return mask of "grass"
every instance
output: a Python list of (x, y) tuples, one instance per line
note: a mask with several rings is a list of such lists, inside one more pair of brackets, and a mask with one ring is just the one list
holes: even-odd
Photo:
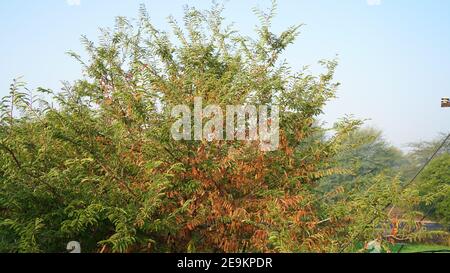
[[(417, 244), (409, 244), (405, 246), (401, 249), (400, 253), (413, 253), (429, 251), (431, 251), (450, 250), (450, 247), (447, 246), (437, 245)], [(400, 245), (396, 245), (391, 248), (392, 253), (397, 253), (401, 246)]]
[[(406, 244), (402, 246), (401, 244), (395, 244), (397, 245), (393, 245), (389, 246), (390, 252), (391, 253), (414, 253), (425, 252), (434, 251), (449, 250), (449, 251), (445, 252), (446, 253), (450, 253), (450, 249), (450, 246), (443, 245), (429, 244)], [(362, 243), (360, 243), (355, 246), (354, 252), (356, 253), (361, 249), (364, 247)], [(386, 253), (385, 249), (381, 252)], [(399, 252), (400, 248), (402, 250)]]

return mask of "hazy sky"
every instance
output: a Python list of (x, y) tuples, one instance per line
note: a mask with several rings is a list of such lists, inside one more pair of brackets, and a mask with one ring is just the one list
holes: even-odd
[[(339, 98), (328, 105), (324, 119), (330, 123), (346, 114), (353, 114), (357, 117), (371, 119), (368, 123), (384, 131), (386, 138), (401, 148), (408, 142), (432, 139), (442, 132), (450, 132), (450, 109), (440, 109), (440, 97), (450, 96), (450, 1), (444, 0), (278, 0), (278, 15), (274, 22), (274, 30), (279, 31), (293, 24), (305, 23), (300, 38), (288, 50), (285, 56), (295, 69), (308, 64), (315, 64), (317, 60), (339, 56), (337, 79), (342, 85), (338, 93)], [(155, 1), (133, 0), (0, 0), (0, 96), (6, 95), (12, 79), (22, 74), (31, 87), (43, 86), (58, 90), (61, 80), (73, 81), (81, 76), (80, 65), (64, 53), (69, 50), (83, 53), (79, 38), (83, 34), (94, 40), (97, 36), (99, 27), (112, 26), (116, 15), (136, 17), (140, 3), (145, 3), (156, 26), (168, 30), (166, 19), (168, 15), (181, 16), (183, 5), (187, 4), (202, 8), (208, 8), (211, 2), (207, 0), (198, 1), (176, 0)], [(254, 6), (269, 7), (270, 0), (249, 1), (228, 0), (226, 4), (226, 19), (235, 23), (236, 28), (250, 35), (257, 21), (251, 10)]]

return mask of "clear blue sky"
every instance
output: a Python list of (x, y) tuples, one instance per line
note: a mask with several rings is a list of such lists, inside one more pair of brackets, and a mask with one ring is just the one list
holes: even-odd
[[(327, 107), (324, 119), (330, 123), (346, 114), (353, 114), (357, 117), (372, 119), (367, 123), (383, 130), (387, 139), (399, 147), (413, 141), (433, 139), (440, 132), (450, 132), (450, 109), (440, 109), (440, 97), (450, 96), (450, 1), (444, 0), (278, 0), (278, 15), (274, 22), (274, 29), (278, 31), (292, 24), (305, 23), (302, 34), (294, 45), (290, 47), (285, 56), (295, 69), (324, 58), (332, 58), (339, 53), (340, 63), (336, 79), (342, 83), (338, 98)], [(210, 7), (210, 1), (164, 0), (122, 0), (21, 0), (0, 2), (0, 96), (6, 95), (12, 79), (20, 75), (24, 76), (30, 87), (40, 86), (59, 89), (61, 80), (73, 81), (81, 76), (80, 66), (64, 53), (69, 50), (83, 53), (79, 38), (83, 34), (94, 40), (97, 36), (99, 27), (112, 26), (116, 15), (136, 17), (140, 3), (145, 3), (155, 24), (161, 28), (167, 29), (166, 19), (168, 15), (181, 16), (183, 4), (205, 8)], [(255, 6), (268, 7), (270, 0), (252, 0), (246, 1), (228, 0), (225, 14), (228, 20), (235, 22), (237, 28), (250, 35), (257, 21), (250, 9)]]

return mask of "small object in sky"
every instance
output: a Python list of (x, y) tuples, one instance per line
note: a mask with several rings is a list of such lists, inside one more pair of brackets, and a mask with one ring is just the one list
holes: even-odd
[(450, 98), (446, 97), (445, 97), (441, 99), (441, 107), (450, 107)]
[(75, 241), (72, 241), (67, 244), (67, 248), (66, 248), (69, 253), (81, 253), (81, 246), (79, 242)]

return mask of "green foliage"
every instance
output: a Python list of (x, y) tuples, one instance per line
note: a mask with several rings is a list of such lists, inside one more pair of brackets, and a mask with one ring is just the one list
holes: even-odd
[(422, 199), (421, 210), (430, 215), (442, 223), (448, 226), (450, 225), (450, 173), (450, 154), (446, 153), (433, 160), (423, 173), (420, 175), (417, 188)]
[[(37, 242), (37, 236), (42, 228), (44, 227), (42, 219), (36, 218), (35, 220), (27, 223), (20, 223), (10, 219), (5, 219), (0, 222), (0, 227), (2, 227), (2, 231), (8, 230), (12, 233), (5, 232), (2, 236), (2, 246), (9, 244), (14, 245), (14, 247), (7, 249), (0, 249), (6, 251), (14, 251), (27, 253), (28, 252), (40, 252), (39, 246)], [(7, 242), (12, 238), (17, 238), (17, 242)], [(11, 236), (11, 233), (15, 235), (16, 236)]]
[[(450, 143), (446, 142), (434, 158), (417, 179), (412, 190), (420, 201), (417, 207), (426, 218), (430, 218), (445, 225), (449, 226), (449, 198), (450, 194), (449, 189), (449, 170), (450, 163), (448, 158), (450, 153)], [(408, 163), (401, 168), (402, 176), (408, 178), (413, 177), (419, 168), (428, 161), (430, 157), (442, 143), (442, 139), (446, 136), (442, 133), (439, 137), (432, 141), (414, 143), (410, 144), (411, 150), (407, 156)]]

